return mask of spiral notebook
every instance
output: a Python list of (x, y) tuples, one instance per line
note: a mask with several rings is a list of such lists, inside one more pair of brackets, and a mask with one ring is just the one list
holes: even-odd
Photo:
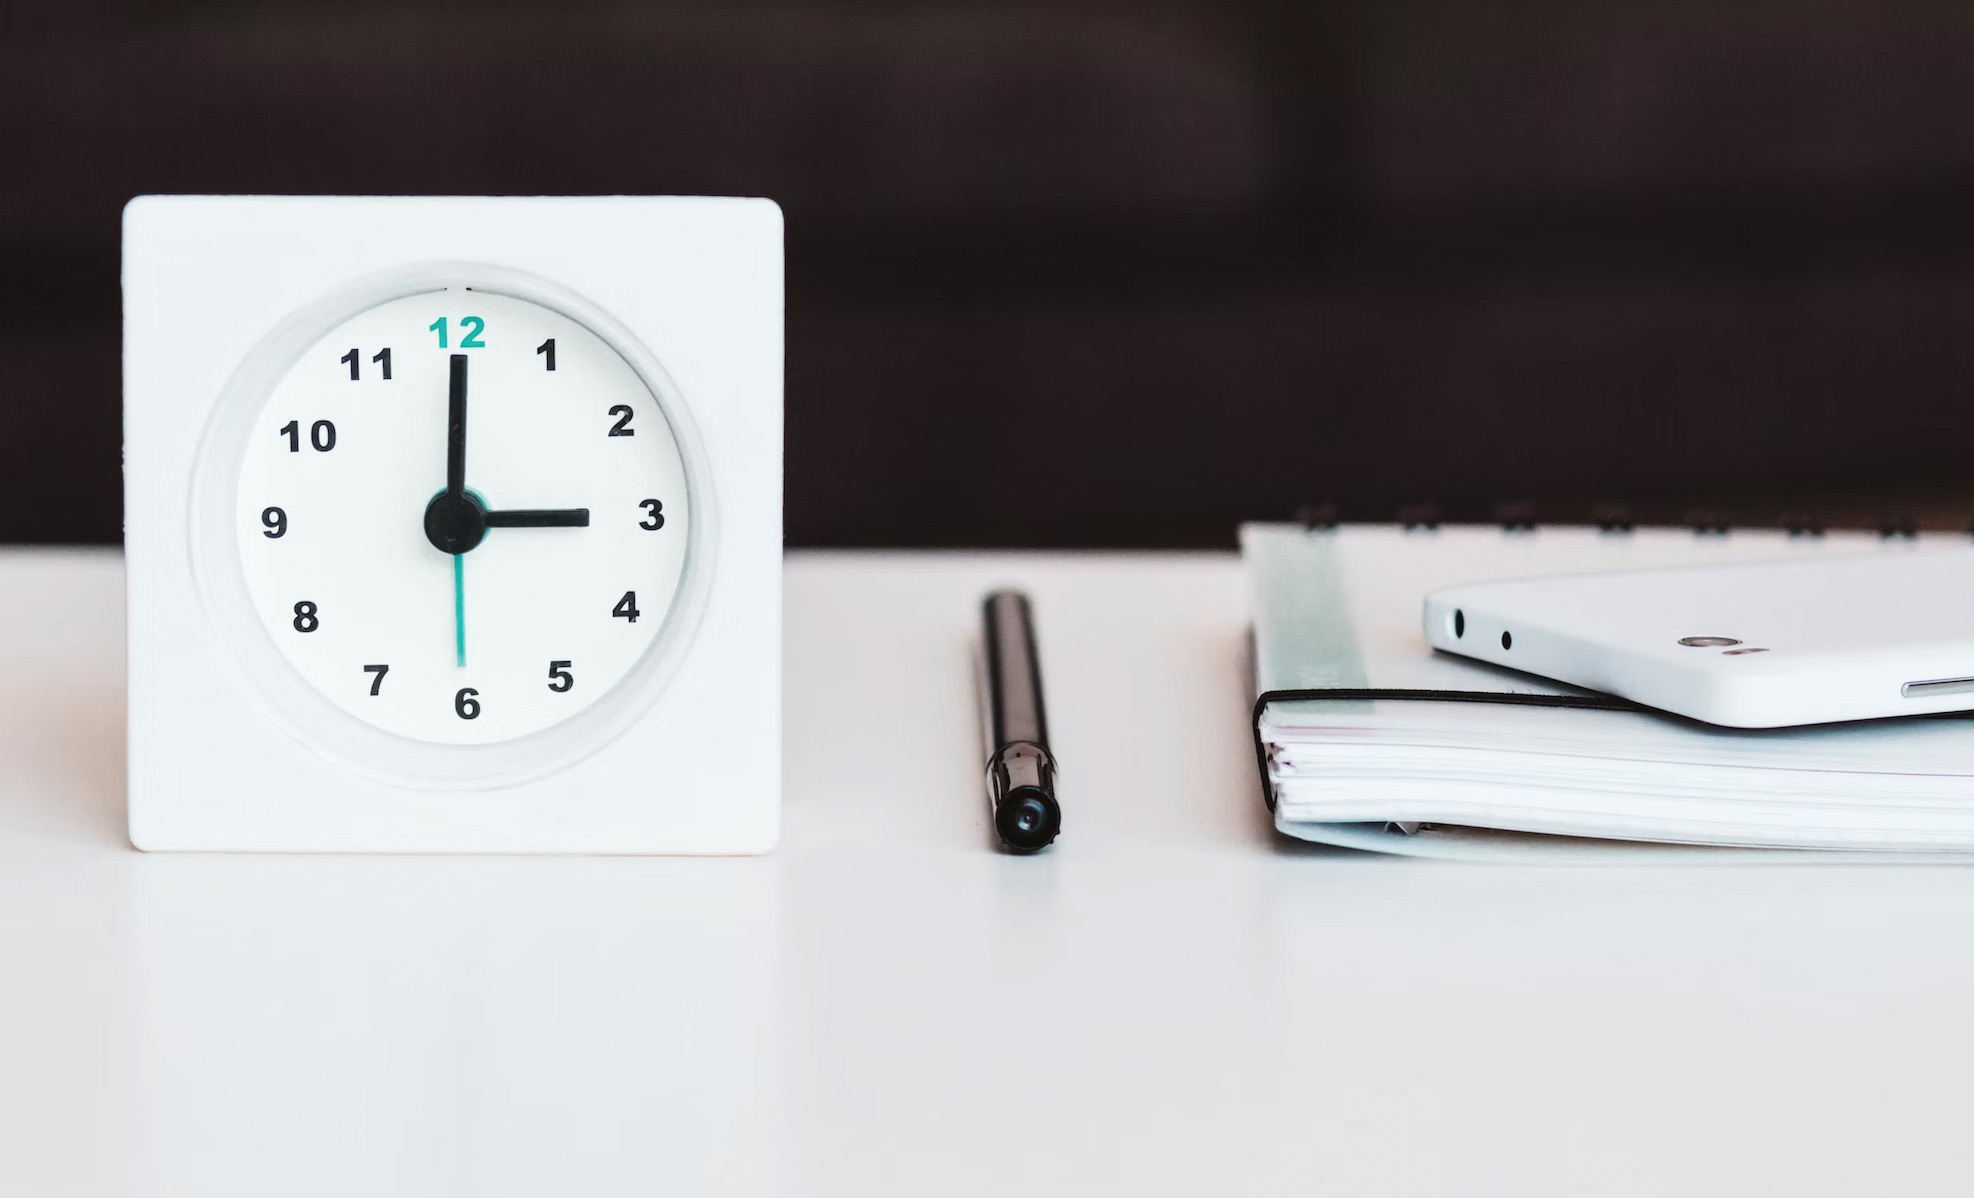
[(1300, 839), (1412, 855), (1467, 857), (1666, 855), (1671, 845), (1758, 850), (1821, 850), (1803, 857), (1974, 854), (1974, 719), (1933, 717), (1760, 731), (1718, 728), (1639, 707), (1623, 700), (1432, 650), (1420, 630), (1421, 600), (1439, 586), (1491, 579), (1835, 553), (1974, 552), (1974, 540), (1964, 535), (1792, 534), (1780, 531), (1546, 527), (1250, 524), (1240, 534), (1252, 602), (1256, 761), (1278, 830)]

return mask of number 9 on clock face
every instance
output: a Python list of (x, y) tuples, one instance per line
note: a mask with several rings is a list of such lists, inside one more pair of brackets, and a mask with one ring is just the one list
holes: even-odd
[(442, 744), (485, 744), (523, 737), (579, 715), (635, 670), (661, 631), (680, 591), (692, 522), (681, 450), (660, 404), (627, 359), (583, 323), (534, 302), (485, 291), (453, 288), (389, 300), (349, 318), (308, 348), (275, 383), (246, 444), (237, 493), (236, 536), (249, 597), (268, 636), (312, 689), (368, 724), (411, 740)]

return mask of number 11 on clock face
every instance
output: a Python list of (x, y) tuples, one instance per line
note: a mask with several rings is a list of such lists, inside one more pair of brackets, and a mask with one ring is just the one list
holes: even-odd
[(660, 405), (627, 358), (593, 330), (543, 305), (486, 291), (450, 289), (392, 299), (344, 321), (303, 354), (274, 387), (241, 462), (236, 536), (250, 596), (268, 636), (311, 686), (351, 715), (401, 737), (444, 744), (481, 744), (523, 737), (573, 717), (605, 695), (641, 661), (677, 599), (692, 526), (682, 453)]

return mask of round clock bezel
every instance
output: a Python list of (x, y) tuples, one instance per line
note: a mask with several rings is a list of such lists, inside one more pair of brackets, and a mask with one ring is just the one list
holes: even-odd
[[(706, 452), (683, 395), (663, 366), (630, 329), (572, 290), (519, 270), (482, 263), (430, 262), (365, 276), (323, 295), (283, 319), (252, 348), (219, 393), (203, 432), (192, 472), (188, 548), (201, 608), (239, 682), (266, 716), (287, 734), (337, 765), (388, 784), (437, 791), (480, 790), (516, 785), (568, 768), (625, 734), (657, 701), (682, 664), (707, 607), (717, 532), (717, 506)], [(533, 303), (581, 324), (627, 362), (659, 406), (681, 455), (687, 492), (686, 547), (677, 589), (659, 630), (621, 680), (589, 706), (546, 728), (504, 741), (459, 746), (416, 740), (366, 722), (316, 690), (283, 653), (252, 603), (238, 541), (238, 490), (249, 439), (275, 388), (310, 348), (342, 323), (385, 302), (450, 289), (482, 291)]]

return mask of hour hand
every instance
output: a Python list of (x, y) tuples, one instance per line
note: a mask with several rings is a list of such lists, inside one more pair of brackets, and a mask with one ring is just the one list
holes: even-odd
[(572, 509), (520, 509), (500, 511), (490, 510), (485, 514), (485, 525), (490, 528), (506, 527), (515, 528), (587, 527), (591, 521), (588, 508)]

